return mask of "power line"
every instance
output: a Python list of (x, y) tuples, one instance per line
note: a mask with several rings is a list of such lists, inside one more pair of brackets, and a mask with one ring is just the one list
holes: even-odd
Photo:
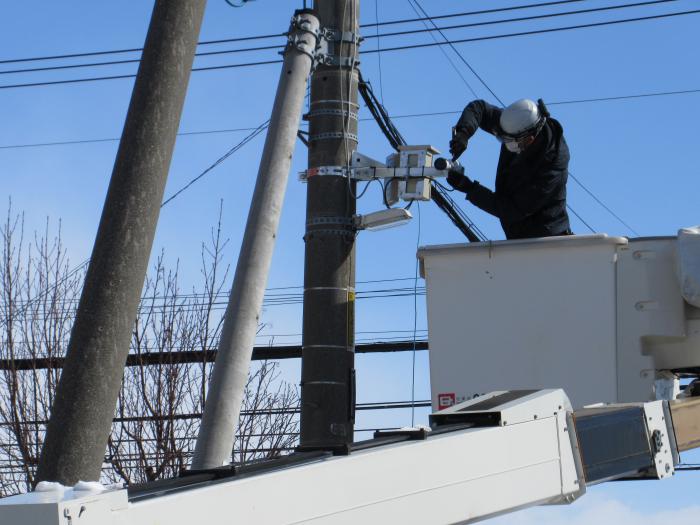
[(607, 211), (617, 220), (628, 229), (636, 236), (640, 236), (640, 234), (618, 215), (604, 203), (589, 189), (576, 177), (569, 170), (569, 174), (574, 181), (591, 197), (602, 207)]
[[(136, 52), (143, 52), (143, 47), (131, 48), (77, 53), (47, 56), (30, 57), (15, 59), (10, 59), (0, 60), (0, 64), (18, 63), (53, 60), (88, 57), (93, 56), (101, 56), (113, 54), (120, 54)], [(204, 41), (198, 43), (198, 45), (208, 45), (226, 43), (230, 43), (264, 39), (286, 37), (286, 33), (277, 33), (275, 34), (261, 35)]]
[[(135, 78), (137, 74), (125, 74), (123, 75), (115, 75), (99, 77), (93, 77), (39, 82), (4, 85), (0, 85), (0, 89), (8, 89), (32, 87), (71, 84), (91, 82), (122, 79)], [(270, 60), (268, 61), (263, 61), (224, 65), (218, 66), (209, 66), (192, 68), (192, 72), (226, 69), (251, 67), (274, 64), (279, 64), (283, 62), (282, 60)]]
[[(559, 1), (541, 2), (539, 3), (489, 9), (458, 13), (439, 15), (432, 17), (433, 20), (488, 14), (518, 10), (567, 4), (581, 2), (586, 0), (561, 0)], [(422, 22), (426, 21), (431, 17), (420, 17), (413, 19), (406, 19), (391, 21), (385, 21), (378, 24), (364, 24), (360, 27), (373, 27), (376, 25), (382, 26), (404, 24), (416, 22)]]
[[(91, 139), (84, 139), (65, 141), (57, 141), (38, 143), (33, 143), (9, 145), (0, 145), (0, 150), (5, 149), (13, 149), (37, 147), (59, 146), (111, 142), (118, 142), (121, 137), (111, 137), (113, 138)], [(252, 127), (246, 127), (244, 128), (229, 128), (209, 130), (195, 131), (178, 133), (177, 136), (190, 136), (216, 134), (233, 133), (238, 132), (253, 131), (258, 128)]]
[(567, 203), (567, 207), (579, 220), (580, 221), (588, 228), (590, 232), (595, 234), (596, 232), (573, 208), (568, 204)]
[[(641, 17), (624, 19), (561, 27), (478, 37), (453, 40), (443, 43), (425, 43), (366, 50), (360, 54), (370, 54), (386, 52), (391, 52), (421, 48), (492, 40), (522, 36), (527, 36), (580, 29), (606, 26), (619, 24), (654, 20), (700, 13), (700, 9)], [(135, 74), (117, 75), (38, 82), (0, 85), (0, 89), (10, 89), (56, 85), (71, 84), (121, 79), (134, 78)], [(283, 63), (279, 60), (262, 61), (192, 68), (192, 71), (207, 71), (260, 66)]]
[[(438, 48), (454, 70), (475, 98), (479, 98), (471, 85), (467, 80), (444, 48), (440, 46)], [(411, 0), (408, 0), (408, 2), (411, 7), (417, 15), (421, 15), (419, 12)], [(429, 33), (433, 41), (437, 43), (437, 39), (432, 31)], [(427, 22), (423, 22), (423, 23), (427, 30), (428, 28)]]
[[(0, 64), (18, 63), (88, 57), (95, 56), (103, 56), (113, 54), (120, 54), (144, 51), (142, 47), (112, 50), (108, 50), (57, 55), (28, 57), (15, 59), (10, 59), (0, 60)], [(585, 0), (561, 0), (559, 1), (554, 1), (508, 7), (442, 15), (433, 18), (437, 19), (442, 19), (477, 15), (533, 8), (580, 2)], [(200, 46), (275, 38), (285, 37), (287, 33), (274, 33), (276, 34), (258, 35), (203, 41), (198, 43)], [(362, 24), (361, 27), (364, 28), (411, 23), (426, 20), (421, 18), (379, 22), (372, 24)]]
[[(536, 30), (495, 35), (461, 39), (455, 40), (450, 40), (452, 44), (492, 40), (557, 32), (588, 28), (599, 27), (620, 24), (638, 22), (696, 14), (700, 13), (700, 10), (690, 10), (686, 11), (640, 17), (584, 24), (554, 28)], [(378, 52), (389, 52), (414, 49), (420, 48), (433, 47), (437, 45), (449, 45), (447, 44), (423, 43), (385, 48), (378, 50), (369, 50), (362, 52), (365, 54), (370, 54)]]
[(239, 150), (252, 140), (268, 127), (270, 120), (268, 120), (259, 125), (258, 127), (238, 143), (227, 151), (224, 155), (219, 158), (202, 172), (191, 180), (162, 203), (161, 208), (168, 204), (198, 181), (228, 158)]
[[(58, 70), (83, 68), (116, 65), (120, 65), (134, 63), (139, 63), (141, 59), (127, 59), (112, 61), (74, 64), (55, 66), (47, 66), (34, 68), (30, 68), (10, 70), (0, 70), (0, 75), (7, 74), (13, 74), (39, 72)], [(224, 50), (205, 52), (194, 53), (196, 57), (211, 56), (249, 52), (253, 52), (269, 50), (279, 50), (284, 47), (280, 45), (273, 45), (271, 46), (262, 46), (250, 48), (244, 48), (229, 50)], [(195, 67), (193, 71), (197, 70)]]
[[(439, 32), (449, 30), (496, 25), (507, 23), (537, 20), (551, 18), (616, 10), (648, 6), (672, 2), (676, 2), (679, 0), (650, 0), (641, 2), (569, 11), (523, 17), (519, 17), (507, 19), (493, 20), (439, 27), (433, 23), (434, 29), (427, 28), (423, 30), (417, 29), (407, 30), (388, 33), (382, 33), (378, 35), (368, 35), (365, 39), (370, 39), (380, 37), (390, 37), (416, 34), (420, 33), (437, 31)], [(430, 16), (426, 14), (427, 20), (430, 20)]]
[[(686, 89), (688, 90), (666, 91), (594, 98), (577, 99), (547, 102), (547, 106), (564, 105), (569, 105), (615, 101), (631, 100), (651, 97), (683, 95), (700, 93), (700, 89)], [(119, 137), (91, 139), (82, 139), (66, 141), (58, 141), (35, 143), (0, 145), (0, 149), (14, 149), (87, 144), (120, 141)], [(178, 136), (192, 136), (214, 134), (221, 134), (254, 131), (256, 127), (245, 127), (241, 128), (227, 128), (185, 132), (178, 133)], [(391, 115), (390, 119), (421, 118), (462, 114), (460, 110), (452, 110)], [(364, 117), (359, 121), (374, 121), (372, 117)]]
[[(427, 27), (427, 21), (433, 20), (421, 9), (426, 18), (417, 18), (425, 25), (425, 29), (419, 30), (414, 29), (381, 34), (378, 32), (379, 26), (375, 26), (376, 31), (375, 35), (368, 35), (365, 39), (377, 39), (378, 46), (380, 37), (393, 37), (428, 32), (432, 35), (436, 31), (441, 31), (501, 24), (523, 21), (528, 21), (558, 17), (639, 7), (679, 1), (677, 0), (653, 0), (642, 2), (570, 11), (506, 19), (478, 22), (448, 26), (438, 28), (436, 24), (432, 22), (433, 28)], [(96, 67), (131, 64), (140, 62), (140, 58), (130, 59), (51, 66), (6, 70), (0, 70), (0, 75), (41, 72)], [(262, 46), (225, 50), (199, 52), (195, 53), (196, 57), (210, 56), (281, 49), (281, 45)], [(409, 0), (409, 3), (419, 17), (420, 14)], [(375, 12), (377, 7), (375, 3)]]
[(417, 0), (413, 0), (422, 13), (429, 19), (431, 23), (458, 57), (467, 67), (480, 82), (503, 107), (505, 105), (492, 89), (476, 71), (450, 40), (437, 26), (433, 20), (423, 8)]
[(547, 102), (548, 106), (558, 105), (579, 104), (584, 103), (599, 102), (623, 100), (627, 100), (650, 97), (664, 96), (688, 94), (699, 93), (700, 89), (690, 89), (686, 90), (669, 91), (646, 93), (641, 94), (625, 95), (606, 97), (582, 99), (578, 99), (562, 101)]
[[(189, 182), (161, 204), (161, 208), (166, 205), (194, 184), (198, 180), (205, 176), (209, 172), (224, 161), (229, 157), (248, 143), (266, 128), (270, 121), (268, 120), (259, 126), (252, 132), (196, 177)], [(55, 290), (55, 289), (89, 264), (90, 260), (89, 258), (71, 270), (61, 279), (51, 287), (40, 294), (30, 302), (29, 300), (22, 311), (16, 313), (21, 316), (31, 304), (41, 298), (42, 294), (45, 295)], [(7, 320), (3, 318), (3, 324), (7, 324)]]

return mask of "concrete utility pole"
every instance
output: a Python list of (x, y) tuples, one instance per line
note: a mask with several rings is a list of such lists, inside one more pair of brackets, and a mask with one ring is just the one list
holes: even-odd
[(310, 9), (295, 12), (289, 32), (289, 41), (284, 53), (284, 60), (247, 223), (224, 321), (215, 364), (196, 445), (192, 469), (214, 468), (230, 462), (243, 395), (247, 379), (272, 256), (303, 105), (307, 81), (313, 64), (318, 38), (319, 21)]
[[(346, 450), (353, 438), (355, 393), (354, 388), (354, 363), (355, 233), (351, 219), (355, 212), (354, 183), (342, 176), (317, 175), (308, 177), (307, 199), (302, 360), (300, 447), (304, 449)], [(357, 73), (359, 0), (316, 0), (314, 4), (323, 28), (334, 30), (333, 64), (318, 67), (312, 77), (309, 119), (309, 148), (308, 165), (310, 169), (323, 166), (347, 166), (357, 145), (358, 79)]]
[(37, 473), (37, 479), (73, 484), (80, 480), (95, 480), (99, 478), (143, 285), (162, 199), (205, 7), (207, 0), (176, 1), (156, 0), (125, 124), (68, 348), (65, 364), (57, 390)]

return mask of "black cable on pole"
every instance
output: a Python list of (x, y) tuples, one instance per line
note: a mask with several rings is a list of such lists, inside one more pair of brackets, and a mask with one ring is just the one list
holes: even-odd
[(432, 189), (432, 200), (448, 217), (453, 223), (467, 238), (471, 242), (480, 242), (482, 241), (465, 222), (460, 219), (447, 199), (447, 196), (439, 186), (433, 184)]
[[(400, 145), (406, 145), (406, 141), (394, 125), (384, 107), (377, 99), (373, 92), (369, 83), (364, 80), (361, 74), (359, 76), (359, 91), (368, 108), (385, 136), (393, 148), (398, 151)], [(482, 239), (475, 233), (467, 222), (463, 220), (462, 215), (467, 216), (462, 211), (461, 215), (456, 211), (457, 206), (436, 184), (432, 184), (432, 200), (450, 219), (467, 238), (472, 242), (478, 242)]]

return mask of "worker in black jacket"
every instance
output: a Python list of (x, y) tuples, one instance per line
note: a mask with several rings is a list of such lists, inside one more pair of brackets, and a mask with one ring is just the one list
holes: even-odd
[(566, 186), (568, 175), (569, 152), (560, 123), (550, 117), (542, 101), (535, 102), (522, 98), (504, 109), (496, 107), (482, 100), (475, 100), (467, 105), (453, 131), (453, 137), (450, 143), (450, 152), (455, 160), (465, 151), (468, 141), (479, 128), (495, 136), (502, 144), (495, 182), (494, 192), (458, 172), (452, 170), (446, 179), (454, 188), (467, 194), (467, 199), (476, 206), (499, 218), (507, 239), (541, 237), (571, 234), (566, 205)]

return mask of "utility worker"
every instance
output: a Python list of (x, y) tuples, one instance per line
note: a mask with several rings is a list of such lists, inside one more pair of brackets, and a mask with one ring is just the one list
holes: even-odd
[(448, 183), (457, 190), (466, 193), (468, 200), (476, 206), (499, 219), (507, 239), (541, 237), (571, 234), (566, 205), (566, 186), (568, 175), (569, 152), (560, 123), (551, 117), (541, 99), (536, 103), (527, 99), (521, 99), (502, 110), (482, 100), (471, 101), (466, 107), (453, 131), (450, 149), (454, 161), (466, 150), (468, 141), (479, 128), (493, 135), (502, 143), (495, 182), (495, 191), (490, 190), (457, 171), (450, 171), (447, 178)]

